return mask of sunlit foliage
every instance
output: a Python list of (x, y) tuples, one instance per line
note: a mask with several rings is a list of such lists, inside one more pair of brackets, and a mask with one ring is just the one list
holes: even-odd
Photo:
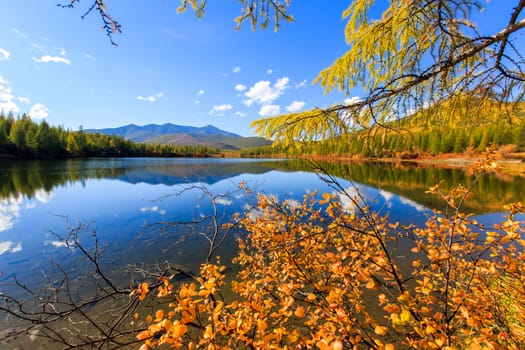
[[(451, 1), (447, 0), (422, 1), (416, 0), (382, 2), (372, 0), (353, 0), (342, 16), (347, 22), (345, 33), (348, 50), (329, 67), (321, 71), (316, 80), (326, 91), (339, 90), (352, 97), (348, 102), (321, 109), (256, 120), (252, 125), (256, 133), (279, 142), (294, 142), (298, 140), (318, 140), (328, 135), (344, 135), (355, 129), (387, 124), (432, 106), (435, 115), (443, 112), (441, 119), (446, 120), (450, 111), (464, 109), (467, 102), (463, 96), (475, 97), (476, 103), (469, 106), (469, 114), (475, 116), (486, 109), (486, 101), (515, 102), (523, 100), (525, 63), (522, 56), (523, 38), (519, 33), (525, 26), (525, 20), (522, 15), (525, 5), (524, 1), (510, 1), (517, 6), (510, 8), (508, 17), (501, 19), (502, 27), (494, 33), (481, 33), (472, 18), (482, 11), (483, 2), (472, 0)], [(363, 96), (352, 96), (354, 88), (363, 88)], [(378, 17), (373, 17), (378, 10), (383, 13)], [(448, 107), (441, 111), (444, 102)], [(315, 129), (311, 125), (321, 125)]]
[[(428, 190), (447, 202), (447, 211), (433, 213), (423, 227), (402, 226), (372, 212), (358, 193), (340, 192), (346, 197), (344, 202), (337, 196), (324, 193), (319, 201), (315, 193), (306, 195), (302, 204), (279, 203), (261, 194), (257, 207), (242, 221), (247, 234), (239, 239), (240, 250), (234, 262), (241, 267), (230, 288), (225, 281), (224, 266), (219, 261), (202, 265), (200, 276), (193, 281), (177, 284), (167, 280), (155, 291), (153, 297), (170, 300), (169, 306), (146, 317), (150, 327), (137, 335), (143, 342), (142, 350), (166, 343), (174, 348), (289, 348), (343, 349), (348, 348), (394, 349), (400, 347), (423, 349), (505, 348), (521, 350), (525, 345), (525, 224), (515, 216), (525, 210), (522, 203), (508, 204), (506, 219), (493, 227), (483, 227), (470, 215), (462, 213), (461, 207), (471, 194), (470, 188), (457, 186), (446, 192), (437, 184)], [(470, 173), (477, 179), (482, 172), (495, 166), (492, 162), (478, 164)], [(137, 292), (142, 299), (147, 286), (139, 285)]]

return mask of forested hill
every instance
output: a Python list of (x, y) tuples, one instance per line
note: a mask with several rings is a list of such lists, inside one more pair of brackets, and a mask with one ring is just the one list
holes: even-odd
[(272, 143), (260, 137), (243, 137), (237, 134), (222, 130), (212, 125), (201, 127), (178, 125), (170, 123), (160, 125), (156, 124), (150, 124), (142, 126), (138, 126), (133, 124), (115, 128), (99, 129), (90, 129), (84, 130), (85, 132), (119, 136), (131, 141), (160, 145), (189, 146), (202, 146), (227, 150), (235, 150), (253, 147), (258, 147), (270, 145)]
[(10, 113), (7, 117), (0, 111), (0, 158), (55, 158), (78, 157), (133, 157), (144, 156), (153, 157), (157, 156), (168, 157), (204, 157), (222, 154), (220, 149), (203, 145), (191, 146), (167, 145), (138, 143), (117, 135), (109, 135), (96, 132), (89, 133), (83, 130), (75, 131), (66, 130), (61, 127), (51, 126), (45, 120), (38, 123), (25, 114), (20, 117), (16, 117)]
[(222, 130), (214, 126), (210, 125), (202, 127), (198, 127), (178, 125), (170, 123), (160, 125), (156, 124), (150, 124), (142, 126), (131, 124), (115, 128), (95, 129), (86, 129), (85, 132), (97, 132), (101, 134), (120, 136), (135, 142), (143, 142), (163, 136), (178, 134), (186, 134), (194, 137), (217, 136), (224, 136), (241, 138), (241, 136), (227, 131)]

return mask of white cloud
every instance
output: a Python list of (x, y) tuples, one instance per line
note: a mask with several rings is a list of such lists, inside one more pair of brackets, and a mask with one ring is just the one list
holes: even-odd
[(14, 32), (18, 35), (24, 39), (28, 39), (30, 37), (24, 33), (18, 30), (18, 29), (14, 27), (12, 28), (13, 32)]
[(17, 97), (17, 100), (22, 103), (26, 103), (26, 104), (30, 103), (30, 102), (29, 98), (25, 97)]
[(240, 73), (241, 71), (241, 67), (237, 66), (235, 67), (233, 67), (232, 70), (233, 73)]
[(250, 99), (245, 99), (247, 100), (243, 100), (242, 102), (245, 106), (250, 107), (253, 103), (254, 101)]
[(307, 81), (308, 80), (303, 80), (303, 81), (295, 85), (296, 90), (297, 89), (302, 88), (306, 88), (308, 84)]
[(19, 196), (15, 197), (11, 196), (0, 200), (0, 232), (8, 230), (12, 228), (19, 217), (20, 216), (21, 204), (23, 202), (23, 198)]
[(279, 78), (271, 87), (271, 83), (268, 81), (259, 81), (252, 86), (244, 95), (250, 100), (252, 100), (261, 104), (269, 104), (271, 103), (281, 96), (288, 87), (289, 79), (288, 77)]
[(32, 209), (36, 207), (37, 207), (38, 203), (39, 202), (43, 204), (46, 204), (50, 202), (54, 196), (54, 194), (52, 191), (48, 191), (41, 189), (37, 190), (34, 194), (34, 200), (29, 201), (25, 204), (24, 208), (27, 209)]
[(269, 69), (265, 72), (270, 75), (271, 74), (273, 73), (273, 69)]
[(49, 191), (46, 191), (42, 189), (41, 190), (37, 190), (34, 195), (37, 200), (44, 204), (49, 203), (53, 197), (54, 196), (53, 192)]
[(36, 104), (32, 106), (29, 112), (29, 116), (32, 118), (37, 119), (41, 119), (45, 118), (49, 115), (49, 111), (47, 107), (44, 105), (40, 103), (36, 103)]
[(135, 98), (141, 101), (155, 102), (158, 99), (164, 96), (165, 95), (161, 92), (158, 93), (154, 95), (146, 96), (144, 96), (140, 95)]
[(222, 197), (220, 197), (215, 199), (215, 202), (220, 205), (228, 206), (233, 204), (233, 201), (231, 199)]
[(145, 212), (149, 211), (150, 212), (156, 212), (160, 209), (156, 206), (151, 206), (153, 207), (144, 207), (140, 208), (140, 211)]
[(352, 186), (347, 188), (344, 192), (333, 192), (338, 198), (342, 208), (344, 212), (349, 213), (355, 213), (358, 208), (363, 206), (365, 199), (360, 187), (356, 185), (357, 186)]
[(14, 253), (22, 250), (22, 246), (21, 243), (16, 243), (9, 241), (3, 241), (5, 242), (0, 242), (0, 255), (2, 255), (5, 253)]
[(45, 244), (51, 245), (57, 248), (64, 247), (68, 247), (68, 242), (64, 241), (49, 241)]
[(233, 109), (233, 106), (230, 104), (224, 104), (220, 105), (215, 105), (212, 107), (212, 111), (209, 113), (218, 112), (224, 112)]
[(392, 206), (392, 199), (394, 198), (394, 194), (391, 192), (380, 189), (379, 193), (385, 200), (386, 206), (389, 208), (393, 207)]
[(34, 42), (31, 46), (31, 49), (39, 51), (45, 53), (47, 53), (47, 50), (45, 46), (35, 43)]
[(198, 91), (197, 95), (200, 96), (204, 95), (205, 94), (205, 90), (202, 89)]
[(66, 54), (66, 50), (64, 48), (60, 48), (60, 53), (58, 53), (62, 56), (64, 56)]
[(45, 56), (37, 57), (33, 57), (33, 61), (41, 63), (48, 63), (52, 62), (57, 63), (62, 63), (67, 65), (71, 65), (71, 61), (68, 59), (64, 57), (57, 56), (43, 55)]
[(390, 202), (393, 199), (394, 195), (392, 192), (386, 191), (382, 189), (379, 192), (380, 195), (384, 198), (386, 202)]
[(8, 60), (10, 57), (10, 52), (5, 49), (1, 48), (0, 49), (0, 60)]
[(8, 86), (8, 82), (0, 74), (0, 110), (6, 113), (10, 112), (17, 113), (20, 111), (20, 107), (16, 104), (15, 99), (17, 98), (13, 94), (12, 90), (10, 86)]
[(405, 205), (413, 207), (416, 211), (420, 212), (424, 212), (426, 209), (424, 206), (410, 199), (400, 196), (398, 196), (400, 202)]
[(85, 58), (89, 60), (95, 61), (97, 59), (94, 56), (88, 53), (86, 53), (85, 55), (84, 53), (84, 58)]
[(241, 118), (246, 116), (246, 113), (240, 111), (236, 111), (235, 114), (236, 116), (241, 117)]
[(145, 97), (141, 95), (140, 95), (136, 97), (138, 100), (145, 101), (154, 102), (156, 101), (156, 97), (154, 96), (149, 96)]
[(280, 106), (278, 105), (267, 104), (262, 106), (259, 112), (259, 115), (263, 117), (276, 115), (280, 113)]
[(285, 109), (289, 112), (296, 112), (300, 110), (305, 106), (305, 102), (303, 101), (294, 101)]
[(346, 105), (351, 105), (355, 103), (361, 102), (362, 100), (362, 98), (357, 96), (353, 96), (349, 98), (346, 98), (344, 101), (345, 106)]
[(236, 84), (235, 86), (235, 90), (241, 92), (245, 90), (246, 90), (247, 86), (246, 88), (246, 85), (240, 84)]
[(281, 91), (282, 91), (288, 88), (289, 79), (288, 77), (284, 77), (279, 79), (278, 79), (274, 85), (275, 88)]

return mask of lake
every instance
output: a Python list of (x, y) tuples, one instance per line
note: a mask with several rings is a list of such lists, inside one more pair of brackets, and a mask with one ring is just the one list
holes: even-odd
[[(216, 210), (216, 217), (224, 223), (235, 213), (245, 210), (254, 200), (253, 195), (260, 192), (281, 200), (300, 201), (305, 193), (317, 190), (321, 192), (335, 192), (313, 169), (322, 168), (337, 177), (342, 187), (352, 194), (358, 191), (374, 209), (390, 216), (392, 220), (423, 225), (432, 208), (444, 208), (443, 203), (424, 191), (441, 179), (449, 184), (469, 185), (471, 181), (462, 170), (454, 169), (441, 169), (404, 164), (366, 163), (337, 164), (333, 163), (314, 163), (296, 160), (272, 160), (200, 158), (196, 159), (129, 158), (46, 161), (1, 161), (0, 178), (0, 291), (14, 293), (10, 285), (13, 275), (31, 287), (38, 287), (45, 274), (58, 264), (66, 270), (73, 269), (78, 262), (78, 251), (72, 250), (68, 235), (72, 231), (79, 232), (80, 242), (88, 248), (93, 248), (95, 241), (92, 233), (96, 231), (97, 244), (103, 248), (101, 263), (119, 283), (127, 284), (138, 276), (137, 272), (130, 272), (130, 266), (151, 266), (168, 261), (194, 272), (208, 252), (206, 242), (199, 233), (209, 229), (212, 211)], [(506, 203), (525, 200), (525, 177), (505, 175), (485, 175), (474, 187), (474, 198), (465, 205), (465, 210), (476, 214), (481, 222), (489, 224), (502, 218), (502, 206)], [(225, 241), (219, 252), (225, 262), (235, 255), (236, 244), (234, 235)], [(252, 196), (239, 189), (239, 183), (245, 183), (253, 189)], [(341, 200), (348, 211), (353, 210), (352, 204), (341, 195)], [(120, 273), (125, 268), (129, 273)]]

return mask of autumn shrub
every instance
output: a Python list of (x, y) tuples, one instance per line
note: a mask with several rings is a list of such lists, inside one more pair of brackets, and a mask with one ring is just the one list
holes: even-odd
[(516, 152), (518, 148), (516, 145), (512, 144), (507, 144), (509, 145), (505, 145), (498, 148), (495, 154), (497, 159), (503, 159), (510, 158), (512, 154), (516, 153)]
[[(492, 227), (485, 227), (468, 214), (461, 213), (462, 204), (471, 196), (470, 188), (458, 186), (447, 192), (442, 192), (440, 183), (428, 190), (444, 199), (448, 206), (445, 212), (436, 211), (422, 227), (390, 222), (387, 217), (372, 211), (357, 193), (323, 194), (320, 201), (315, 193), (306, 195), (300, 206), (287, 201), (280, 203), (260, 194), (256, 208), (251, 210), (242, 222), (246, 232), (239, 240), (239, 252), (234, 262), (240, 269), (230, 288), (225, 281), (224, 267), (219, 261), (202, 265), (200, 276), (193, 281), (174, 285), (168, 280), (158, 289), (156, 297), (170, 300), (169, 308), (148, 316), (149, 327), (138, 334), (144, 349), (166, 344), (174, 348), (233, 348), (249, 348), (390, 349), (399, 348), (438, 349), (525, 348), (524, 324), (525, 308), (525, 222), (516, 219), (516, 214), (525, 211), (522, 203), (508, 204), (507, 215), (501, 223)], [(479, 164), (471, 173), (476, 178), (487, 168), (487, 164)], [(339, 198), (343, 194), (354, 206), (343, 206)], [(223, 292), (227, 287), (232, 289), (234, 295), (225, 299)], [(139, 289), (141, 297), (146, 289), (142, 284)]]

